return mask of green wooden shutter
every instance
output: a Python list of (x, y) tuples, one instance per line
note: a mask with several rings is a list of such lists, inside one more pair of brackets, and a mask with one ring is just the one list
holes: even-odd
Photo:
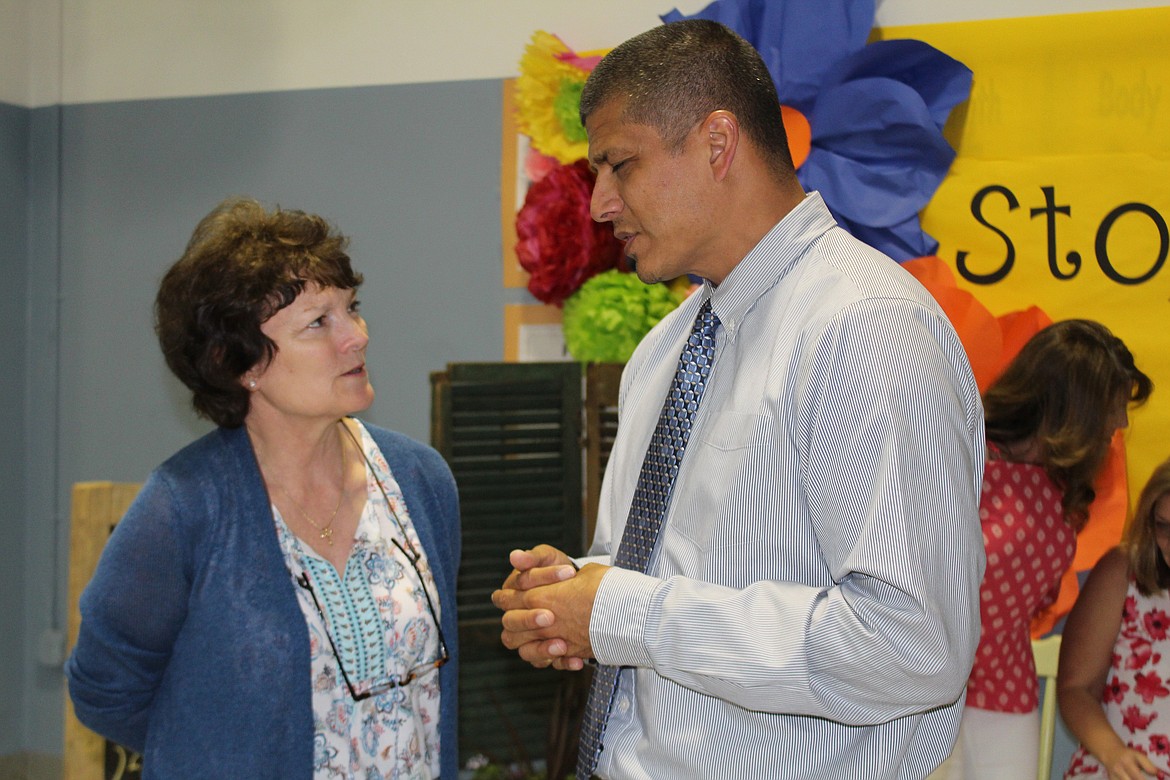
[(617, 431), (618, 423), (618, 402), (620, 382), (623, 365), (615, 363), (590, 364), (586, 371), (584, 407), (585, 433), (585, 535), (587, 548), (592, 539), (598, 510), (600, 487)]
[(491, 604), (490, 594), (509, 573), (508, 552), (546, 542), (575, 555), (582, 553), (582, 371), (577, 363), (461, 363), (433, 376), (432, 442), (449, 462), (458, 485), (462, 513), (463, 555), (457, 590), (461, 647), (459, 752), (461, 765), (478, 752), (500, 761), (544, 759), (556, 701), (563, 701), (566, 673), (534, 669), (500, 644), (500, 612)]

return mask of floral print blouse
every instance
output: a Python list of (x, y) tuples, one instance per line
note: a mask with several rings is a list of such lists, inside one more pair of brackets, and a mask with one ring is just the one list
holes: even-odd
[[(1170, 654), (1170, 596), (1165, 591), (1144, 597), (1131, 579), (1129, 584), (1122, 614), (1122, 619), (1102, 697), (1106, 716), (1111, 726), (1127, 746), (1146, 754), (1158, 770), (1156, 778), (1170, 780)], [(1108, 773), (1083, 746), (1079, 746), (1073, 756), (1064, 778), (1108, 778)]]
[[(314, 780), (344, 778), (411, 780), (439, 777), (439, 681), (435, 663), (442, 655), (437, 627), (440, 607), (437, 599), (433, 578), (398, 485), (372, 438), (358, 421), (362, 449), (367, 461), (367, 502), (355, 533), (354, 545), (344, 571), (340, 572), (291, 533), (276, 507), (272, 507), (280, 544), (309, 630), (314, 730)], [(368, 698), (356, 702), (349, 685), (359, 692), (376, 691)], [(414, 672), (415, 678), (401, 685)]]

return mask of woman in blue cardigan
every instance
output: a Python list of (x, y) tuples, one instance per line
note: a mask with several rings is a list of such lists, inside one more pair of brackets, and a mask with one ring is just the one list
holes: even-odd
[(461, 550), (456, 489), (449, 468), (432, 448), (352, 418), (374, 401), (365, 361), (368, 334), (355, 295), (363, 277), (352, 271), (344, 239), (319, 217), (238, 199), (223, 203), (199, 223), (183, 256), (165, 275), (155, 304), (156, 328), (168, 365), (192, 392), (194, 408), (220, 426), (156, 468), (108, 542), (94, 577), (82, 596), (80, 636), (66, 670), (78, 719), (105, 737), (142, 752), (144, 778), (453, 778), (457, 776), (455, 579)]

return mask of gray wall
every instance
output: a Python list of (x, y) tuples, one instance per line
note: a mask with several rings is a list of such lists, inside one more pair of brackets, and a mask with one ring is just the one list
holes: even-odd
[(0, 299), (0, 384), (0, 429), (5, 432), (4, 456), (0, 460), (0, 592), (0, 636), (5, 638), (0, 651), (0, 755), (19, 750), (21, 743), (21, 713), (23, 708), (22, 665), (14, 654), (20, 651), (24, 614), (24, 582), (23, 573), (25, 470), (22, 455), (26, 433), (23, 410), (26, 338), (27, 232), (29, 110), (0, 103), (0, 274), (4, 287)]
[[(39, 436), (25, 447), (26, 463), (42, 463), (48, 472), (28, 477), (27, 551), (11, 579), (25, 582), (24, 659), (13, 658), (14, 645), (0, 642), (0, 669), (25, 669), (24, 707), (14, 712), (10, 697), (0, 697), (4, 721), (23, 720), (22, 750), (60, 753), (62, 700), (59, 669), (36, 662), (44, 631), (64, 623), (69, 487), (79, 480), (139, 481), (163, 458), (210, 427), (190, 413), (186, 393), (167, 373), (151, 331), (151, 305), (158, 278), (180, 254), (197, 220), (226, 195), (247, 194), (273, 204), (321, 213), (352, 237), (351, 255), (367, 279), (360, 296), (372, 331), (368, 359), (378, 397), (366, 418), (426, 441), (429, 428), (429, 373), (453, 361), (502, 359), (502, 304), (530, 300), (525, 292), (501, 288), (499, 205), (500, 81), (476, 81), (77, 105), (31, 111), (33, 146), (60, 146), (60, 167), (34, 161), (30, 199), (35, 201), (29, 262), (32, 307), (30, 349), (61, 325), (53, 363), (13, 355), (30, 373), (31, 429)], [(20, 529), (21, 518), (2, 519)]]

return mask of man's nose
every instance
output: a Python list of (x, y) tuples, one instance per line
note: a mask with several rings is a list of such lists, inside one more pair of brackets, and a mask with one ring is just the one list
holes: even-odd
[(601, 222), (610, 222), (621, 212), (622, 203), (612, 182), (612, 174), (604, 173), (599, 173), (596, 180), (591, 197), (590, 212), (594, 221)]

